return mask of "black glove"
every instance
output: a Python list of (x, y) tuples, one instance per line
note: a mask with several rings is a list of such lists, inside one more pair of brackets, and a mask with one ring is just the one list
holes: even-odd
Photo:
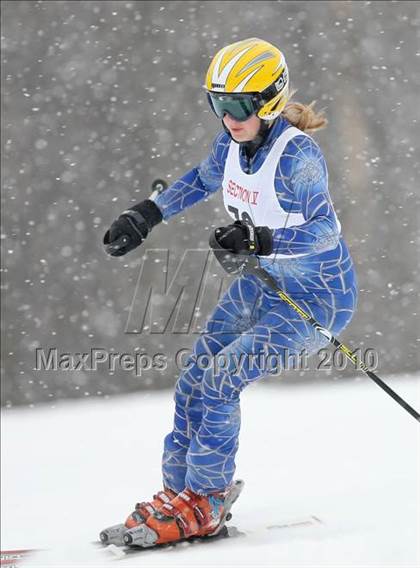
[(222, 227), (218, 228), (211, 234), (209, 243), (217, 259), (226, 272), (234, 274), (241, 272), (244, 265), (251, 254), (255, 254), (263, 256), (272, 254), (272, 231), (266, 226), (254, 227), (241, 221), (235, 221), (235, 223), (226, 227)]
[(143, 242), (150, 232), (153, 227), (162, 221), (162, 213), (156, 204), (152, 201), (147, 199), (125, 211), (113, 222), (110, 228), (105, 234), (103, 240), (106, 252), (112, 256), (122, 256), (139, 246)]
[(235, 221), (234, 223), (225, 227), (217, 228), (214, 233), (216, 240), (221, 247), (235, 254), (250, 254), (254, 253), (258, 255), (270, 255), (272, 252), (272, 231), (266, 226), (254, 227), (241, 221)]

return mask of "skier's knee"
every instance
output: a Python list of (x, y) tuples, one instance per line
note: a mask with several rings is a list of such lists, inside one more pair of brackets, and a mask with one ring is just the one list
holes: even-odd
[(202, 386), (203, 403), (209, 406), (225, 401), (238, 400), (240, 393), (239, 378), (226, 372), (222, 372), (215, 374), (212, 369), (208, 369), (203, 375)]

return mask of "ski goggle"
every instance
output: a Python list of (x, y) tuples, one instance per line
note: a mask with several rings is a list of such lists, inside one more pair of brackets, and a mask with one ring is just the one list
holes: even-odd
[(257, 94), (229, 93), (225, 93), (207, 92), (208, 101), (213, 111), (218, 118), (222, 119), (226, 113), (239, 122), (245, 121), (257, 112), (261, 107), (261, 95)]

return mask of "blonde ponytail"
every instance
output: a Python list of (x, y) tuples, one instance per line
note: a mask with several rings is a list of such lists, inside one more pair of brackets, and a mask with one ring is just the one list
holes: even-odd
[[(308, 105), (293, 101), (291, 101), (286, 104), (282, 114), (292, 125), (305, 132), (314, 132), (324, 128), (327, 126), (328, 122), (323, 110), (318, 112), (314, 110), (315, 100)], [(296, 93), (296, 91), (292, 91), (290, 98)]]

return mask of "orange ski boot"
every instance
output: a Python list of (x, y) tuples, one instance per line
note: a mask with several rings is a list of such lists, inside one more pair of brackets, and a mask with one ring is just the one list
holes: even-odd
[(135, 510), (126, 520), (125, 527), (129, 529), (134, 527), (146, 521), (149, 517), (151, 515), (157, 511), (164, 505), (170, 503), (172, 499), (176, 497), (176, 493), (168, 488), (164, 488), (164, 490), (159, 492), (153, 496), (153, 500), (149, 502), (136, 503)]
[(131, 529), (146, 521), (153, 513), (157, 511), (165, 504), (169, 503), (176, 496), (175, 492), (168, 488), (165, 488), (154, 495), (152, 501), (137, 503), (134, 512), (129, 515), (125, 522), (104, 529), (100, 534), (100, 539), (103, 544), (114, 544), (121, 547), (124, 544), (123, 539), (123, 534), (129, 529)]
[(187, 539), (197, 537), (208, 537), (217, 535), (224, 527), (226, 522), (231, 517), (230, 510), (243, 488), (243, 481), (238, 480), (225, 491), (206, 495), (200, 495), (193, 492), (189, 489), (184, 490), (149, 516), (145, 522), (126, 531), (123, 536), (123, 543), (130, 546), (150, 547), (161, 544), (174, 543)]

